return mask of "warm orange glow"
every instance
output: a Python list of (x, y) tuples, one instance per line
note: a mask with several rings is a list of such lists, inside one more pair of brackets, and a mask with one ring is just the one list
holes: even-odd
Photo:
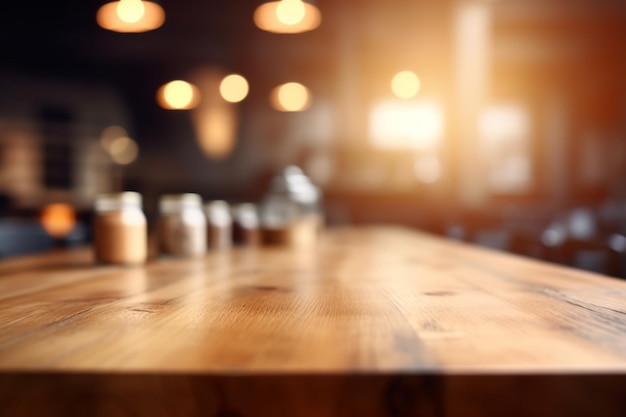
[(383, 149), (435, 149), (443, 136), (444, 126), (444, 115), (441, 107), (437, 102), (424, 100), (412, 101), (389, 100), (379, 102), (372, 108), (369, 120), (369, 136), (374, 146)]
[(173, 110), (186, 110), (194, 108), (198, 105), (200, 98), (199, 92), (195, 86), (185, 81), (179, 80), (175, 80), (166, 84), (159, 89), (157, 95), (157, 100), (160, 106), (166, 109)]
[(301, 22), (304, 18), (306, 14), (306, 9), (302, 0), (282, 0), (277, 6), (276, 11), (276, 15), (279, 21), (284, 24), (289, 25), (294, 25)]
[(128, 23), (135, 23), (142, 19), (145, 14), (145, 8), (142, 0), (119, 0), (116, 11), (118, 16), (123, 22)]
[(139, 33), (154, 30), (162, 26), (165, 20), (165, 12), (161, 6), (153, 2), (136, 0), (122, 0), (104, 4), (97, 12), (96, 20), (101, 27), (108, 30), (125, 33)]
[(249, 90), (249, 86), (247, 80), (243, 76), (236, 74), (232, 74), (225, 77), (220, 84), (220, 93), (223, 99), (231, 103), (236, 103), (241, 101), (245, 99), (248, 94)]
[(407, 99), (415, 97), (418, 93), (420, 89), (421, 85), (420, 81), (417, 75), (410, 71), (401, 71), (394, 76), (391, 83), (391, 88), (393, 93), (399, 98), (403, 99)]
[(224, 107), (215, 107), (205, 112), (199, 113), (195, 123), (197, 132), (200, 140), (200, 145), (203, 151), (208, 155), (217, 158), (222, 158), (226, 156), (230, 153), (234, 146), (236, 131), (236, 115), (232, 108)]
[(196, 70), (192, 78), (203, 98), (201, 102), (192, 112), (192, 119), (199, 146), (203, 153), (214, 159), (221, 159), (227, 157), (233, 150), (236, 144), (237, 134), (239, 123), (239, 115), (237, 106), (223, 98), (224, 91), (221, 91), (224, 84), (230, 84), (225, 80), (234, 78), (224, 77), (224, 72), (217, 68), (209, 67)]
[(113, 125), (106, 128), (101, 134), (100, 141), (101, 145), (107, 152), (115, 163), (122, 165), (130, 164), (137, 158), (139, 150), (135, 141), (129, 137), (127, 131), (122, 127)]
[(321, 24), (321, 14), (318, 8), (311, 4), (300, 0), (284, 0), (280, 1), (273, 1), (261, 4), (255, 11), (254, 16), (254, 21), (257, 27), (263, 30), (276, 33), (299, 33), (314, 30)]
[(482, 157), (481, 166), (485, 167), (487, 183), (491, 190), (498, 192), (525, 192), (532, 183), (532, 162), (530, 158), (530, 138), (532, 134), (531, 118), (527, 109), (522, 106), (513, 104), (503, 104), (485, 107), (479, 115), (478, 130)]
[(442, 172), (442, 168), (439, 157), (430, 155), (432, 156), (426, 156), (418, 157), (415, 161), (414, 169), (416, 178), (420, 181), (424, 183), (431, 184), (437, 182), (441, 178)]
[(119, 137), (113, 140), (109, 148), (109, 152), (114, 162), (121, 165), (126, 165), (131, 163), (135, 161), (138, 155), (139, 150), (137, 145), (135, 141), (127, 137)]
[(126, 130), (119, 126), (113, 125), (104, 129), (101, 134), (100, 141), (102, 148), (109, 152), (112, 144), (116, 139), (124, 137), (128, 137), (128, 134)]
[(310, 105), (310, 94), (308, 89), (304, 85), (294, 82), (289, 82), (273, 89), (270, 97), (270, 101), (272, 105), (276, 110), (288, 112), (294, 112), (306, 110)]
[(40, 219), (42, 226), (51, 237), (60, 238), (64, 237), (72, 231), (76, 224), (76, 215), (74, 210), (70, 205), (58, 203), (53, 204), (49, 204), (42, 210)]
[(496, 106), (491, 106), (484, 108), (480, 114), (478, 122), (478, 129), (481, 140), (488, 142), (495, 143), (499, 141), (522, 140), (530, 134), (530, 122), (528, 112), (522, 106), (508, 105), (500, 105)]

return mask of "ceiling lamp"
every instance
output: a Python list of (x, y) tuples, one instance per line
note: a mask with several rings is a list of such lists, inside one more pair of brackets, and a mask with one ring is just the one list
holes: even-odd
[(104, 4), (97, 12), (96, 20), (101, 27), (108, 30), (125, 33), (139, 33), (154, 30), (162, 26), (165, 20), (165, 13), (162, 7), (154, 2), (138, 0), (120, 0)]
[(272, 1), (261, 4), (254, 12), (254, 21), (257, 27), (268, 32), (279, 33), (300, 33), (310, 31), (315, 29), (321, 24), (321, 11), (309, 0), (282, 0), (278, 1)]
[(270, 96), (270, 102), (273, 108), (279, 111), (288, 112), (296, 112), (303, 111), (309, 108), (311, 103), (310, 92), (304, 85), (294, 82), (288, 82), (290, 83), (283, 84), (273, 89)]
[(164, 85), (157, 91), (157, 102), (162, 108), (170, 110), (188, 110), (196, 107), (200, 100), (200, 95), (197, 87), (183, 80), (175, 80)]
[(249, 85), (246, 79), (242, 76), (238, 74), (231, 74), (222, 79), (219, 87), (222, 98), (228, 102), (232, 103), (236, 103), (241, 101), (245, 99), (248, 94), (249, 90)]

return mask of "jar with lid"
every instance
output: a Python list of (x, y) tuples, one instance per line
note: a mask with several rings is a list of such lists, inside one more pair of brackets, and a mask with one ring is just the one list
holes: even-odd
[(264, 244), (285, 244), (291, 242), (292, 230), (298, 219), (298, 207), (289, 192), (285, 178), (281, 175), (277, 175), (273, 179), (270, 187), (263, 200), (261, 207), (261, 213), (262, 239)]
[(256, 206), (250, 203), (243, 203), (233, 207), (232, 211), (233, 223), (233, 243), (244, 246), (260, 244), (260, 239), (259, 218)]
[(263, 240), (268, 243), (310, 243), (314, 241), (321, 223), (321, 200), (319, 191), (303, 173), (301, 169), (295, 166), (288, 166), (279, 174), (275, 176), (263, 203), (262, 214)]
[(189, 193), (185, 194), (162, 195), (159, 202), (159, 237), (160, 249), (163, 254), (171, 255), (177, 257), (195, 257), (204, 255), (206, 251), (207, 240), (206, 219), (202, 209), (202, 200), (200, 195)]
[(229, 206), (227, 202), (219, 200), (206, 203), (204, 208), (207, 219), (207, 237), (208, 247), (216, 249), (231, 247), (232, 237), (232, 219)]
[(131, 265), (144, 263), (147, 258), (148, 247), (147, 242), (147, 225), (146, 218), (142, 210), (142, 198), (140, 194), (133, 192), (122, 192), (124, 193), (105, 194), (99, 195), (95, 200), (94, 240), (95, 256), (97, 261), (102, 263)]
[(309, 177), (305, 175), (303, 171), (295, 165), (286, 166), (282, 174), (285, 178), (289, 192), (297, 205), (299, 216), (301, 220), (311, 224), (317, 229), (323, 225), (324, 221), (322, 194), (320, 189), (312, 183)]

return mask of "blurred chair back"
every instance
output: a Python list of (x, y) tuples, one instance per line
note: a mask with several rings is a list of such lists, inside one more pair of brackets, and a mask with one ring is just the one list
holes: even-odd
[(583, 240), (572, 238), (568, 238), (559, 248), (559, 253), (562, 262), (570, 266), (617, 277), (625, 278), (624, 263), (625, 253), (617, 250), (603, 240)]
[(38, 222), (21, 220), (0, 220), (0, 258), (20, 255), (45, 251), (51, 249), (54, 244), (54, 240), (45, 231)]

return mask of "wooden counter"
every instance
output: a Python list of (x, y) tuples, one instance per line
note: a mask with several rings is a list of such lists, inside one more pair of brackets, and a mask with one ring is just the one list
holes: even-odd
[(328, 231), (315, 248), (268, 248), (214, 252), (199, 260), (160, 259), (138, 268), (95, 266), (87, 249), (0, 262), (0, 416), (221, 416), (316, 416), (586, 416), (626, 416), (626, 282), (464, 245), (403, 229), (371, 228)]

